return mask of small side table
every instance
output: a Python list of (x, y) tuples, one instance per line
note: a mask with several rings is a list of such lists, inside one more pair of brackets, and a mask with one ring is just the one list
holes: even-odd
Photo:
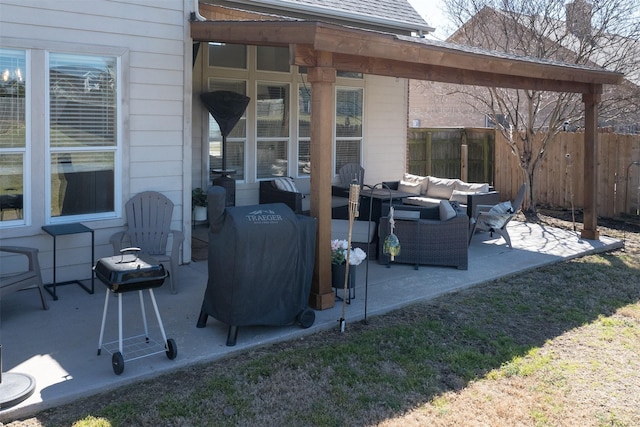
[[(90, 294), (94, 294), (94, 279), (93, 264), (95, 256), (94, 255), (94, 230), (80, 223), (70, 223), (68, 224), (62, 224), (46, 225), (41, 227), (45, 232), (53, 237), (53, 283), (44, 285), (44, 289), (52, 296), (54, 301), (58, 300), (56, 292), (56, 286), (60, 286), (70, 284), (77, 284)], [(56, 241), (58, 236), (77, 234), (81, 233), (91, 233), (91, 287), (90, 289), (79, 280), (73, 280), (57, 283), (56, 276)]]

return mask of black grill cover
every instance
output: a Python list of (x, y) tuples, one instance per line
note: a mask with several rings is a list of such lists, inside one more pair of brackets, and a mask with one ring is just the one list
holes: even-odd
[(285, 325), (293, 323), (303, 310), (307, 310), (315, 260), (315, 246), (317, 223), (315, 218), (297, 215), (283, 203), (233, 207), (225, 207), (225, 191), (222, 187), (214, 186), (208, 189), (209, 241), (208, 266), (208, 282), (204, 297), (201, 315), (206, 314), (224, 323), (234, 326), (265, 325)]

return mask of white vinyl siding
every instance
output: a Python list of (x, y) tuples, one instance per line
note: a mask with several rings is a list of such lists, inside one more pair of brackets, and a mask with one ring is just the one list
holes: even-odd
[[(190, 0), (165, 0), (158, 2), (143, 0), (90, 1), (91, 7), (81, 1), (2, 0), (0, 7), (0, 37), (3, 49), (25, 49), (31, 56), (30, 62), (38, 74), (32, 73), (30, 96), (31, 130), (30, 160), (27, 165), (31, 181), (31, 222), (23, 226), (3, 228), (3, 242), (39, 247), (44, 282), (51, 281), (51, 238), (41, 232), (41, 226), (49, 222), (79, 221), (96, 231), (96, 257), (113, 254), (107, 239), (124, 224), (123, 205), (132, 196), (142, 191), (159, 191), (168, 196), (175, 204), (172, 229), (185, 230), (184, 218), (190, 217), (190, 206), (185, 207), (183, 202), (190, 199), (190, 179), (184, 179), (191, 165), (190, 93), (192, 72), (191, 43), (188, 39)], [(74, 155), (88, 155), (92, 164), (98, 162), (93, 153), (115, 164), (113, 209), (108, 213), (51, 217), (47, 191), (51, 165), (47, 142), (48, 125), (44, 118), (48, 115), (47, 54), (68, 54), (116, 58), (120, 68), (117, 105), (119, 109), (118, 146), (74, 147)], [(64, 251), (58, 253), (58, 280), (86, 279), (88, 270), (84, 258), (80, 261)], [(74, 251), (87, 252), (89, 248), (84, 236), (66, 236), (63, 243)], [(54, 159), (56, 150), (66, 150), (60, 147), (52, 147)], [(186, 250), (182, 260), (190, 258), (190, 252)]]
[(364, 129), (363, 136), (365, 142), (363, 151), (365, 171), (365, 181), (372, 185), (379, 182), (396, 180), (400, 179), (405, 171), (406, 159), (407, 121), (407, 80), (388, 77), (366, 75), (364, 107), (366, 115), (366, 125)]

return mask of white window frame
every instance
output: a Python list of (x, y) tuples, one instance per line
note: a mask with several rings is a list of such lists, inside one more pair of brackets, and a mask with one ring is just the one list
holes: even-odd
[[(51, 113), (50, 108), (50, 54), (73, 54), (78, 55), (78, 53), (61, 50), (51, 49), (45, 51), (44, 71), (45, 85), (44, 91), (45, 125), (44, 178), (45, 182), (45, 200), (44, 204), (45, 216), (45, 224), (52, 224), (120, 218), (122, 210), (122, 137), (122, 111), (123, 107), (122, 86), (123, 77), (122, 68), (122, 56), (111, 53), (102, 53), (98, 51), (82, 54), (88, 56), (108, 56), (116, 59), (116, 142), (114, 146), (102, 146), (98, 148), (86, 147), (64, 147), (59, 149), (51, 147), (50, 122)], [(51, 199), (52, 195), (51, 180), (51, 155), (56, 152), (114, 152), (114, 209), (110, 211), (90, 214), (51, 216)]]
[[(270, 82), (277, 84), (288, 84), (289, 90), (289, 136), (278, 138), (260, 138), (260, 141), (276, 140), (281, 141), (287, 139), (287, 169), (286, 176), (291, 176), (302, 179), (310, 179), (309, 175), (299, 173), (299, 141), (310, 141), (310, 137), (299, 137), (299, 113), (298, 109), (299, 89), (302, 84), (310, 88), (310, 84), (306, 80), (306, 72), (301, 72), (300, 67), (292, 66), (290, 73), (261, 70), (257, 70), (257, 46), (247, 45), (247, 69), (241, 69), (210, 66), (208, 55), (203, 72), (203, 91), (207, 90), (209, 80), (243, 80), (247, 82), (247, 96), (252, 99), (246, 111), (247, 123), (245, 146), (245, 169), (244, 180), (235, 180), (239, 184), (256, 183), (265, 180), (273, 179), (273, 177), (258, 178), (257, 151), (258, 142), (257, 131), (257, 111), (256, 104), (257, 85)], [(335, 90), (339, 88), (363, 90), (362, 115), (364, 123), (365, 109), (366, 75), (353, 77), (337, 75)], [(208, 156), (208, 139), (209, 131), (208, 126), (209, 112), (205, 110), (207, 124), (203, 125), (202, 148), (202, 156)], [(360, 163), (364, 155), (364, 136), (365, 128), (362, 136), (356, 137), (341, 137), (340, 140), (354, 140), (359, 141)], [(333, 130), (333, 170), (335, 170), (336, 148), (335, 123), (335, 107), (334, 105)]]
[[(227, 137), (227, 144), (232, 142), (236, 143), (241, 142), (243, 145), (243, 179), (236, 179), (236, 183), (243, 183), (247, 181), (247, 175), (249, 171), (248, 166), (248, 140), (250, 129), (251, 115), (248, 107), (245, 111), (245, 124), (246, 122), (245, 136), (241, 138), (235, 137)], [(204, 110), (206, 114), (205, 138), (203, 150), (206, 156), (206, 160), (203, 165), (205, 168), (205, 165), (209, 172), (211, 169), (211, 165), (209, 161), (210, 149), (210, 125), (211, 121), (215, 121), (205, 106)], [(245, 87), (245, 96), (251, 96), (248, 94), (249, 88), (249, 81), (245, 78), (223, 78), (208, 76), (206, 80), (206, 90), (211, 91), (212, 83), (219, 82), (226, 82), (243, 83)]]
[[(300, 111), (299, 107), (300, 103), (300, 91), (303, 90), (311, 92), (310, 85), (304, 81), (297, 84), (297, 90), (295, 96), (295, 104), (296, 108), (295, 115), (296, 118), (295, 131), (296, 138), (291, 140), (296, 142), (295, 147), (295, 178), (310, 178), (310, 174), (300, 174), (300, 143), (305, 142), (310, 144), (311, 136), (300, 136)], [(309, 150), (309, 159), (310, 157), (310, 148)]]
[[(337, 174), (337, 167), (338, 159), (337, 146), (338, 140), (349, 142), (353, 141), (359, 143), (359, 157), (358, 162), (362, 165), (362, 160), (364, 148), (364, 135), (365, 127), (364, 129), (365, 117), (365, 93), (366, 91), (364, 87), (359, 85), (349, 85), (341, 84), (335, 86), (335, 92), (334, 96), (335, 100), (334, 111), (334, 123), (333, 130), (334, 134), (333, 139), (333, 165), (332, 165), (335, 177)], [(343, 89), (351, 91), (357, 89), (362, 91), (361, 119), (362, 131), (361, 135), (357, 137), (352, 137), (338, 136), (336, 131), (337, 113), (338, 91)]]
[[(276, 176), (258, 177), (258, 144), (261, 142), (285, 142), (286, 146), (285, 151), (287, 158), (286, 160), (287, 164), (283, 176), (290, 176), (292, 168), (291, 158), (293, 150), (292, 147), (292, 129), (293, 125), (292, 121), (294, 117), (297, 121), (297, 113), (292, 113), (293, 107), (292, 101), (294, 97), (292, 93), (292, 88), (297, 86), (292, 84), (289, 80), (274, 80), (256, 79), (254, 83), (255, 88), (254, 92), (256, 99), (254, 105), (255, 111), (253, 123), (252, 123), (255, 128), (255, 141), (254, 146), (255, 160), (253, 165), (256, 181), (270, 180), (276, 178)], [(288, 136), (274, 137), (262, 137), (258, 136), (258, 129), (257, 94), (259, 85), (267, 85), (270, 83), (277, 85), (286, 85), (288, 89), (287, 97), (289, 111), (286, 115), (288, 122)], [(296, 157), (296, 170), (297, 168), (297, 155)], [(281, 74), (287, 75), (285, 72)], [(297, 147), (295, 151), (297, 154)]]
[(32, 224), (32, 204), (31, 202), (32, 194), (31, 178), (32, 174), (28, 173), (31, 169), (32, 138), (31, 133), (31, 54), (30, 49), (15, 47), (2, 47), (7, 50), (22, 51), (25, 53), (25, 68), (23, 76), (25, 83), (25, 143), (24, 147), (14, 148), (0, 149), (3, 154), (14, 154), (22, 153), (23, 157), (23, 164), (22, 168), (23, 178), (23, 201), (22, 218), (13, 220), (0, 221), (0, 229), (28, 226)]

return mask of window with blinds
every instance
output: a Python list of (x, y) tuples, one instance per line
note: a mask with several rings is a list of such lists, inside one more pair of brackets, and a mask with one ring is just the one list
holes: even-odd
[(16, 225), (24, 223), (24, 210), (23, 201), (27, 192), (25, 185), (25, 170), (27, 149), (26, 96), (27, 87), (25, 79), (26, 71), (26, 52), (22, 50), (12, 50), (0, 48), (0, 193), (0, 226)]
[(290, 108), (289, 103), (289, 84), (277, 82), (258, 82), (257, 87), (256, 108), (257, 130), (257, 178), (261, 179), (276, 176), (286, 176), (288, 172), (288, 148)]
[(48, 62), (49, 126), (49, 163), (50, 217), (97, 214), (114, 212), (115, 171), (116, 153), (118, 146), (118, 118), (117, 97), (119, 80), (117, 58), (113, 57), (54, 53), (50, 53)]
[(336, 137), (335, 160), (335, 171), (336, 175), (340, 169), (344, 164), (351, 163), (361, 164), (363, 109), (363, 88), (347, 87), (337, 87), (336, 92)]
[(311, 88), (306, 85), (300, 85), (298, 89), (298, 167), (297, 165), (298, 176), (309, 176), (311, 168), (310, 145), (310, 141), (311, 131), (310, 126), (311, 104)]

